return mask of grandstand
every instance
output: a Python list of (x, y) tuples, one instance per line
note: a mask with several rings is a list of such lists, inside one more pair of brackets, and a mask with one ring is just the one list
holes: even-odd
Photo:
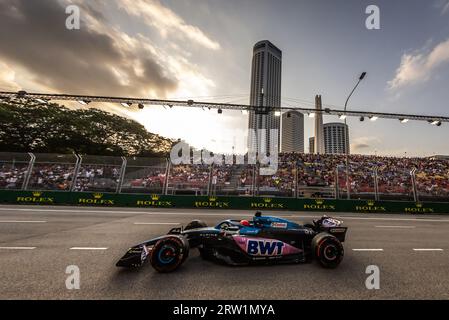
[[(278, 171), (274, 175), (268, 176), (259, 175), (259, 167), (255, 165), (172, 165), (168, 159), (158, 158), (138, 158), (44, 154), (0, 153), (0, 190), (67, 191), (79, 192), (86, 191), (121, 193), (143, 193), (176, 195), (245, 196), (308, 198), (326, 198), (347, 199), (345, 155), (323, 155), (288, 153), (280, 154)], [(350, 199), (437, 201), (449, 201), (449, 160), (438, 158), (403, 158), (356, 155), (350, 155), (349, 165)]]

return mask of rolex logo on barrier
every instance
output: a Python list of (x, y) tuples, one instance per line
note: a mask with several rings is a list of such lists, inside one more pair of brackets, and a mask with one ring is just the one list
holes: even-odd
[(415, 207), (406, 207), (404, 211), (407, 213), (433, 213), (435, 212), (434, 208), (429, 207), (425, 207), (423, 203), (417, 203), (416, 202)]
[(366, 205), (357, 205), (355, 206), (355, 210), (358, 212), (385, 212), (387, 211), (385, 207), (383, 206), (376, 206), (376, 202), (373, 200), (368, 200), (366, 203)]
[(157, 194), (151, 194), (150, 197), (142, 200), (138, 200), (136, 201), (136, 205), (140, 206), (149, 207), (173, 207), (172, 202), (172, 201), (165, 200), (161, 200), (161, 196)]
[(284, 203), (278, 203), (271, 198), (265, 197), (267, 198), (263, 198), (257, 202), (255, 201), (251, 202), (251, 208), (260, 209), (283, 209), (284, 207)]
[(214, 196), (212, 196), (208, 198), (208, 201), (195, 201), (194, 204), (195, 207), (204, 208), (229, 208), (229, 202), (227, 201), (220, 201), (220, 199)]
[(336, 209), (335, 205), (333, 204), (326, 204), (324, 199), (316, 199), (315, 198), (314, 203), (305, 203), (303, 207), (306, 210), (316, 210), (331, 211), (335, 211)]
[(43, 192), (37, 191), (33, 191), (30, 196), (19, 196), (16, 198), (16, 202), (19, 203), (36, 203), (49, 204), (53, 204), (54, 202), (54, 198), (52, 197), (45, 197), (43, 196)]
[(104, 199), (104, 194), (102, 193), (93, 193), (90, 198), (79, 197), (78, 202), (80, 204), (105, 205), (114, 205), (114, 199)]

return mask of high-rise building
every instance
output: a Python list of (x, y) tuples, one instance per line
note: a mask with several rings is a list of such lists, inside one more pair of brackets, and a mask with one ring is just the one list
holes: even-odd
[[(254, 106), (258, 106), (261, 111), (266, 107), (280, 107), (281, 103), (281, 81), (282, 59), (282, 51), (275, 46), (268, 40), (264, 40), (256, 43), (253, 50), (250, 98), (250, 104)], [(280, 117), (275, 117), (275, 112), (272, 110), (265, 114), (258, 111), (249, 111), (249, 122), (248, 151), (263, 153), (269, 152), (271, 145), (277, 144), (277, 151), (279, 151), (280, 143)], [(277, 137), (270, 137), (270, 129), (277, 129)], [(253, 136), (251, 132), (257, 133)], [(265, 131), (258, 131), (265, 128)]]
[(316, 108), (315, 117), (315, 133), (314, 137), (315, 137), (314, 153), (320, 154), (324, 154), (325, 152), (324, 137), (323, 125), (322, 104), (321, 95), (316, 95), (315, 100), (315, 110)]
[(314, 137), (310, 137), (309, 140), (309, 152), (310, 154), (314, 154), (315, 152), (314, 153), (315, 147), (315, 139)]
[(349, 139), (349, 131), (348, 126), (343, 123), (328, 123), (324, 124), (325, 154), (344, 154), (350, 152)]
[(282, 152), (291, 152), (304, 153), (304, 116), (301, 112), (295, 111), (290, 111), (282, 114), (282, 135), (281, 148)]

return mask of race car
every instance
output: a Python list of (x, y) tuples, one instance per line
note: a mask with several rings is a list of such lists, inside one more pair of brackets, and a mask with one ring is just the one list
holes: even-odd
[(191, 248), (198, 248), (202, 258), (224, 263), (230, 265), (242, 265), (276, 263), (299, 263), (316, 259), (324, 268), (336, 268), (343, 259), (344, 251), (342, 244), (345, 240), (347, 227), (342, 226), (342, 221), (326, 216), (315, 220), (311, 223), (302, 225), (279, 217), (265, 216), (257, 211), (252, 220), (234, 220), (230, 219), (222, 221), (214, 227), (209, 227), (203, 222), (199, 220), (192, 221), (184, 228), (180, 227), (171, 229), (167, 235), (148, 240), (129, 248), (125, 255), (117, 262), (116, 266), (136, 268), (142, 266), (148, 259), (154, 269), (160, 272), (172, 272), (179, 268), (186, 260)]

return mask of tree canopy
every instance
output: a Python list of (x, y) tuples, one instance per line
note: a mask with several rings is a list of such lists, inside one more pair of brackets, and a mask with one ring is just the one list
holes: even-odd
[(91, 108), (73, 110), (53, 103), (39, 103), (25, 99), (15, 99), (17, 100), (0, 101), (0, 151), (8, 152), (71, 153), (98, 155), (125, 156), (160, 156), (168, 154), (174, 141), (146, 131), (144, 126), (133, 120), (100, 110)]

